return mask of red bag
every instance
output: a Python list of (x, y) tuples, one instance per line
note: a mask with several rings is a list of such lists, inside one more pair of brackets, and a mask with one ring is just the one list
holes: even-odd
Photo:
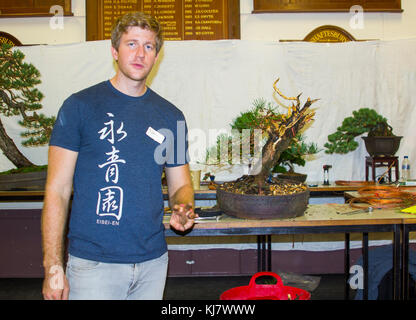
[[(311, 295), (308, 291), (290, 286), (284, 286), (280, 276), (272, 272), (259, 272), (253, 275), (248, 286), (241, 286), (230, 289), (221, 294), (220, 300), (309, 300)], [(269, 285), (256, 283), (256, 279), (262, 276), (271, 276), (278, 280), (276, 284)]]

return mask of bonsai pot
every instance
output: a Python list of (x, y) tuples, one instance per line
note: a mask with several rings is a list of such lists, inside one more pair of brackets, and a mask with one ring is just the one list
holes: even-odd
[(307, 175), (307, 174), (296, 173), (296, 172), (291, 173), (287, 172), (288, 173), (281, 173), (277, 176), (279, 179), (290, 180), (300, 183), (304, 183), (306, 181)]
[(365, 146), (367, 151), (372, 157), (383, 156), (394, 156), (398, 150), (400, 145), (400, 141), (403, 136), (372, 136), (368, 137), (361, 137), (365, 142)]
[(292, 218), (303, 215), (307, 208), (309, 200), (309, 189), (307, 189), (303, 192), (285, 195), (278, 195), (274, 196), (266, 195), (244, 194), (240, 194), (218, 189), (217, 192), (217, 199), (219, 207), (228, 215), (245, 219), (263, 219), (286, 218)]

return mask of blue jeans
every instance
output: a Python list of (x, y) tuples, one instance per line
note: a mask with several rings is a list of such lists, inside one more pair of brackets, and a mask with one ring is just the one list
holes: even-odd
[(137, 300), (162, 300), (166, 280), (168, 261), (168, 254), (166, 251), (161, 257), (140, 263), (132, 264), (127, 264), (105, 263), (84, 259), (69, 255), (66, 272), (70, 288), (69, 297), (70, 300)]

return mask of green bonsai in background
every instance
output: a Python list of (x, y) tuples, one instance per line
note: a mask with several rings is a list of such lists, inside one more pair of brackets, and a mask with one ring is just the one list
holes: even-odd
[(304, 167), (306, 163), (305, 156), (315, 154), (320, 151), (316, 143), (306, 143), (304, 140), (304, 135), (298, 134), (295, 139), (289, 147), (284, 151), (282, 153), (279, 160), (279, 164), (274, 167), (273, 170), (274, 173), (295, 173), (294, 166), (295, 165)]
[(375, 110), (367, 108), (362, 108), (356, 111), (353, 111), (353, 116), (344, 119), (341, 126), (337, 128), (336, 132), (328, 136), (328, 141), (324, 146), (328, 149), (324, 151), (331, 154), (334, 153), (345, 154), (358, 148), (359, 143), (353, 139), (362, 134), (367, 132), (369, 137), (374, 136), (394, 136), (391, 126), (387, 123), (387, 119), (377, 113)]
[[(22, 118), (18, 123), (28, 130), (20, 134), (26, 139), (21, 143), (25, 146), (40, 146), (48, 143), (55, 120), (55, 117), (48, 117), (35, 111), (42, 109), (41, 101), (44, 95), (35, 87), (41, 83), (39, 71), (31, 64), (23, 62), (25, 55), (19, 50), (11, 50), (12, 46), (8, 44), (2, 44), (0, 48), (0, 115), (7, 117), (18, 116)], [(8, 136), (0, 119), (0, 148), (8, 159), (18, 168), (32, 167), (36, 166), (21, 153), (11, 138)]]

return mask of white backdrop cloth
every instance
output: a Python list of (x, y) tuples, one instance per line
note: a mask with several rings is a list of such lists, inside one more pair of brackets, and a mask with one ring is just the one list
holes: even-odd
[[(275, 95), (272, 85), (275, 79), (280, 78), (279, 87), (288, 97), (302, 93), (302, 103), (308, 97), (321, 99), (314, 106), (317, 110), (314, 124), (305, 131), (306, 141), (317, 143), (321, 150), (328, 137), (353, 110), (363, 107), (373, 108), (388, 119), (394, 130), (394, 134), (403, 136), (398, 154), (401, 158), (407, 154), (411, 161), (416, 158), (416, 153), (413, 147), (416, 130), (412, 120), (415, 115), (416, 92), (416, 39), (390, 41), (352, 42), (336, 44), (324, 44), (297, 42), (282, 43), (259, 41), (226, 40), (216, 41), (172, 41), (166, 42), (158, 62), (149, 78), (148, 85), (157, 92), (175, 104), (184, 112), (190, 131), (192, 161), (201, 160), (206, 146), (213, 144), (216, 132), (230, 130), (230, 122), (242, 112), (252, 107), (252, 102), (259, 97), (275, 103), (288, 103)], [(42, 82), (38, 87), (44, 95), (42, 113), (55, 116), (64, 99), (72, 93), (113, 76), (116, 68), (111, 58), (109, 41), (94, 41), (74, 44), (20, 47), (26, 56), (25, 61), (32, 63), (41, 72)], [(364, 180), (364, 158), (367, 154), (362, 139), (357, 138), (360, 143), (359, 149), (346, 155), (327, 155), (323, 150), (296, 171), (308, 173), (308, 181), (323, 181), (323, 164), (331, 164), (330, 180)], [(47, 147), (27, 148), (20, 145), (20, 134), (23, 130), (17, 122), (18, 118), (5, 118), (2, 114), (1, 118), (9, 135), (14, 139), (21, 150), (29, 159), (38, 164), (45, 164), (47, 160)], [(236, 178), (235, 172), (224, 171), (216, 173), (219, 180), (230, 180)], [(10, 169), (14, 166), (1, 154), (0, 161), (0, 170)], [(211, 166), (207, 171), (214, 171)]]

